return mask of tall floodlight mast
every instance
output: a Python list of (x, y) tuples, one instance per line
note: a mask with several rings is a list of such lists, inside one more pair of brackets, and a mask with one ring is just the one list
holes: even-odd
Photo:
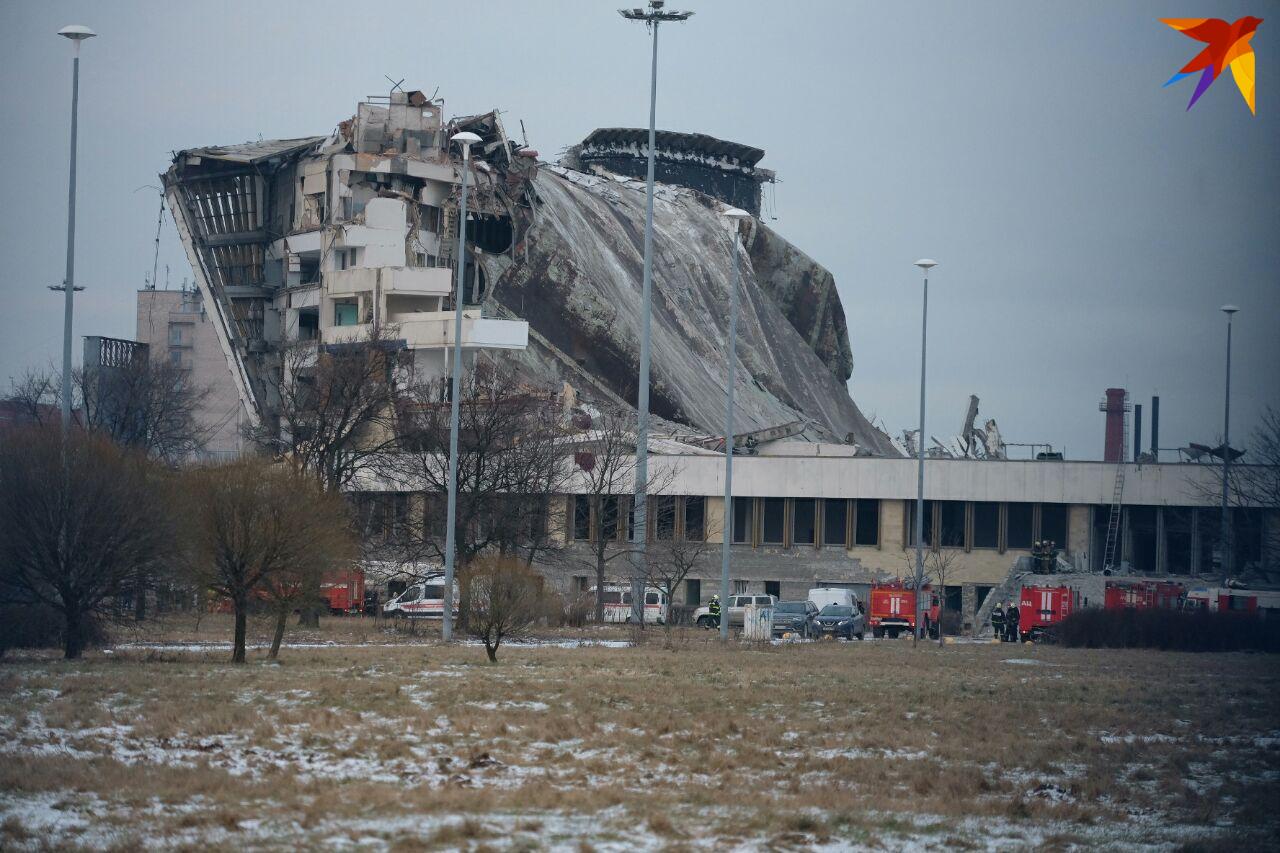
[(648, 459), (652, 279), (653, 216), (655, 175), (658, 30), (661, 22), (684, 22), (693, 12), (665, 10), (665, 0), (650, 0), (648, 9), (637, 8), (617, 10), (625, 19), (645, 22), (652, 35), (651, 81), (646, 184), (646, 218), (643, 255), (641, 343), (638, 384), (634, 519), (632, 535), (633, 543), (632, 619), (643, 625), (646, 566)]

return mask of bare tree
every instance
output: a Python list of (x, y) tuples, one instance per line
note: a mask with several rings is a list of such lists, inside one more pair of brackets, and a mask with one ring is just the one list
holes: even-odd
[(54, 608), (62, 615), (65, 658), (78, 658), (83, 652), (90, 619), (110, 616), (110, 603), (126, 589), (140, 566), (158, 566), (172, 539), (166, 472), (137, 451), (114, 444), (100, 436), (74, 431), (64, 439), (55, 428), (32, 427), (5, 431), (0, 437), (0, 583), (13, 595)]
[[(1237, 515), (1243, 510), (1254, 511), (1280, 510), (1280, 410), (1268, 405), (1247, 444), (1247, 454), (1238, 461), (1234, 456), (1229, 471), (1229, 487), (1228, 502)], [(1280, 574), (1280, 526), (1263, 524), (1260, 532), (1262, 557), (1261, 570), (1264, 575)], [(1195, 488), (1195, 496), (1206, 504), (1221, 501), (1220, 461), (1218, 466), (1219, 476)], [(1221, 548), (1219, 525), (1210, 524), (1201, 529), (1212, 547)], [(1246, 567), (1235, 567), (1238, 572)], [(1232, 539), (1238, 539), (1238, 531)]]
[[(719, 551), (721, 545), (709, 541), (716, 533), (706, 529), (705, 511), (700, 530), (690, 530), (687, 524), (678, 529), (674, 518), (665, 518), (677, 512), (678, 502), (674, 499), (664, 500), (660, 496), (654, 501), (657, 530), (668, 529), (672, 532), (668, 537), (657, 536), (655, 542), (649, 546), (647, 563), (648, 583), (664, 592), (668, 602), (674, 601), (675, 592), (694, 571), (704, 565), (707, 557), (710, 553)], [(672, 624), (668, 617), (667, 626)]]
[[(636, 456), (636, 437), (633, 429), (634, 415), (623, 409), (606, 409), (593, 416), (590, 427), (576, 436), (574, 445), (575, 481), (570, 508), (570, 537), (586, 542), (587, 558), (581, 561), (594, 573), (596, 590), (594, 618), (598, 624), (604, 620), (604, 589), (611, 564), (620, 558), (628, 558), (632, 553), (629, 509), (635, 486)], [(647, 494), (657, 496), (674, 480), (674, 469), (654, 465), (650, 468)], [(656, 512), (649, 516), (656, 525)]]
[(504, 641), (519, 639), (527, 635), (527, 631), (547, 610), (544, 579), (518, 558), (494, 555), (480, 558), (472, 565), (470, 574), (471, 594), (466, 605), (468, 633), (483, 642), (489, 661), (496, 662), (498, 649)]
[[(127, 356), (110, 366), (90, 365), (72, 375), (78, 425), (123, 447), (131, 448), (172, 467), (192, 457), (205, 445), (211, 430), (199, 422), (198, 411), (209, 391), (191, 384), (188, 372), (165, 361), (149, 360), (147, 348), (126, 343)], [(23, 419), (30, 423), (51, 425), (58, 421), (58, 396), (61, 385), (58, 371), (30, 371), (14, 383), (10, 399), (19, 406)], [(127, 594), (132, 595), (134, 616), (138, 620), (145, 618), (147, 592), (155, 586), (156, 567), (138, 564)]]
[[(350, 564), (357, 554), (345, 504), (339, 495), (323, 490), (316, 480), (263, 460), (247, 458), (224, 464), (200, 466), (186, 473), (182, 490), (188, 503), (185, 560), (193, 578), (205, 589), (230, 601), (235, 615), (233, 662), (244, 663), (248, 611), (253, 603), (275, 597), (278, 610), (309, 586), (320, 573)], [(284, 631), (277, 619), (277, 641)]]
[[(327, 345), (299, 342), (283, 349), (281, 372), (273, 390), (278, 402), (274, 416), (249, 431), (249, 437), (275, 457), (287, 462), (296, 472), (311, 477), (325, 490), (336, 494), (349, 487), (358, 476), (372, 469), (374, 461), (397, 444), (397, 411), (402, 400), (398, 375), (404, 371), (399, 359), (402, 346), (391, 329), (375, 327), (366, 340)], [(312, 627), (319, 625), (319, 587), (312, 589), (311, 600), (301, 608), (300, 623)]]
[[(551, 496), (564, 493), (570, 473), (559, 399), (552, 392), (518, 387), (497, 365), (481, 362), (469, 376), (459, 403), (458, 484), (457, 492), (455, 558), (460, 595), (460, 620), (467, 621), (468, 568), (478, 556), (489, 552), (521, 559), (528, 567), (554, 547), (548, 513)], [(445, 503), (449, 473), (450, 408), (447, 382), (439, 381), (420, 386), (402, 413), (402, 451), (382, 457), (380, 470), (385, 480), (424, 493), (424, 523), (406, 525), (399, 537), (399, 563), (443, 562), (446, 542)]]

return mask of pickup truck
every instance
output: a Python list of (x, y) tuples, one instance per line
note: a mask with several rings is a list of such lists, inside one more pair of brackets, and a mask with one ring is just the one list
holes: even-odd
[[(777, 600), (774, 596), (761, 594), (740, 594), (730, 596), (727, 606), (722, 603), (722, 612), (726, 614), (729, 626), (742, 626), (744, 622), (744, 608), (753, 604), (757, 606), (768, 607), (774, 606)], [(711, 615), (707, 604), (696, 609), (694, 615), (694, 622), (698, 627), (709, 629), (715, 625), (714, 619)]]

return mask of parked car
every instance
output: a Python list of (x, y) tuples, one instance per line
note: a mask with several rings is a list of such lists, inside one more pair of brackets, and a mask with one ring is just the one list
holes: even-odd
[[(746, 606), (772, 607), (778, 602), (773, 595), (751, 594), (731, 595), (727, 604), (722, 604), (722, 612), (727, 614), (729, 626), (742, 626), (744, 621), (744, 611)], [(694, 615), (694, 622), (698, 627), (709, 628), (715, 623), (706, 604), (696, 609)]]
[(775, 636), (790, 633), (797, 634), (805, 638), (816, 638), (822, 634), (817, 621), (819, 610), (811, 600), (799, 601), (778, 602), (774, 608), (773, 631)]
[(821, 631), (820, 635), (829, 634), (835, 637), (856, 638), (862, 641), (865, 629), (865, 619), (864, 615), (859, 607), (831, 604), (823, 608), (818, 614), (817, 621)]
[(839, 587), (816, 587), (809, 590), (808, 599), (820, 610), (827, 605), (834, 604), (845, 606), (853, 606), (857, 599), (851, 589)]

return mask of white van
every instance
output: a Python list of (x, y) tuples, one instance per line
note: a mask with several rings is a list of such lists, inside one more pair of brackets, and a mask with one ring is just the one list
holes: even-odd
[(820, 611), (825, 607), (832, 604), (844, 607), (854, 607), (857, 599), (852, 589), (833, 587), (819, 587), (808, 590), (808, 600), (814, 603)]
[[(411, 618), (442, 618), (444, 607), (444, 575), (429, 576), (423, 581), (412, 584), (397, 596), (384, 604), (382, 610), (383, 616)], [(459, 598), (458, 588), (455, 581), (453, 593), (453, 612), (456, 617)]]
[[(630, 623), (632, 619), (632, 593), (629, 585), (613, 584), (606, 584), (602, 595), (604, 607), (604, 623)], [(665, 624), (669, 614), (669, 601), (666, 593), (652, 586), (646, 589), (643, 611), (645, 623)], [(595, 598), (597, 588), (593, 586), (589, 590), (590, 597)]]

